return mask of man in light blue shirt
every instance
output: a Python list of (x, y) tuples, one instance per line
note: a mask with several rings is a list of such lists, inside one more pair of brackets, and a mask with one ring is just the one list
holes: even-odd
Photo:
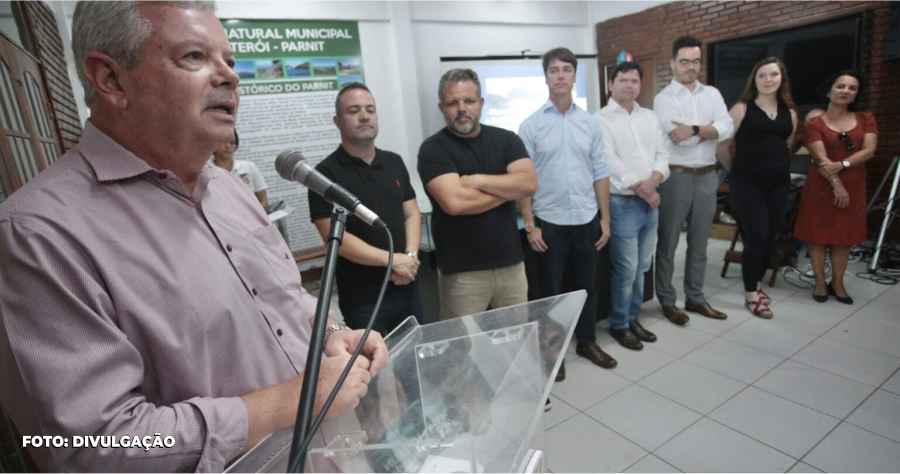
[[(576, 288), (586, 290), (588, 296), (575, 330), (577, 341), (576, 353), (605, 368), (613, 368), (618, 363), (596, 344), (597, 287), (595, 281), (598, 253), (606, 244), (610, 234), (609, 203), (610, 199), (609, 174), (605, 163), (601, 128), (593, 116), (573, 103), (572, 98), (577, 62), (575, 55), (567, 48), (557, 48), (543, 55), (543, 66), (550, 97), (547, 103), (522, 123), (518, 132), (534, 162), (539, 186), (533, 197), (519, 200), (530, 247), (537, 253), (540, 270), (540, 296), (547, 297), (559, 294), (567, 262), (573, 262), (573, 282)], [(565, 371), (561, 368), (557, 380), (564, 378)]]

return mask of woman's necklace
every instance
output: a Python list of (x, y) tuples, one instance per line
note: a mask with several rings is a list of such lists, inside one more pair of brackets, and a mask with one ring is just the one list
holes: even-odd
[(777, 114), (777, 105), (776, 103), (776, 108), (774, 111), (770, 111), (765, 108), (757, 101), (756, 100), (756, 104), (760, 109), (760, 110), (764, 111), (770, 119), (774, 120), (776, 118)]

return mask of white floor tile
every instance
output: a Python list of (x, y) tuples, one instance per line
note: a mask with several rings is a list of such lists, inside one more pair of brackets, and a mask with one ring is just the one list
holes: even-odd
[(711, 420), (704, 418), (655, 451), (654, 454), (664, 461), (685, 472), (784, 472), (794, 465), (796, 460), (759, 442)]
[(678, 360), (661, 369), (640, 381), (639, 385), (702, 414), (707, 414), (744, 388), (746, 384), (684, 361)]
[(599, 402), (630, 384), (628, 380), (613, 374), (612, 371), (601, 368), (581, 357), (570, 364), (566, 364), (567, 374), (566, 380), (554, 384), (551, 393), (579, 410), (583, 410)]
[(648, 454), (638, 462), (634, 464), (624, 471), (626, 473), (673, 473), (680, 472), (676, 468), (661, 460), (652, 454)]
[(808, 307), (788, 300), (774, 304), (771, 308), (775, 317), (770, 321), (778, 325), (788, 327), (799, 331), (817, 336), (824, 334), (848, 317), (846, 315), (834, 314), (812, 310)]
[(809, 473), (813, 474), (820, 473), (823, 472), (807, 464), (802, 462), (798, 462), (797, 464), (788, 471), (788, 473)]
[(684, 360), (709, 369), (749, 384), (757, 380), (782, 362), (783, 358), (719, 338), (710, 342), (686, 356)]
[(707, 298), (708, 302), (713, 308), (726, 313), (729, 316), (724, 320), (718, 320), (707, 318), (695, 313), (688, 313), (691, 318), (687, 325), (693, 329), (717, 336), (722, 334), (730, 330), (746, 321), (752, 317), (742, 305), (742, 296), (729, 291), (730, 292), (722, 292)]
[(638, 385), (632, 385), (585, 411), (585, 413), (648, 451), (652, 451), (701, 418), (701, 415)]
[(877, 387), (880, 385), (900, 367), (900, 359), (876, 352), (824, 338), (820, 338), (809, 345), (791, 358), (792, 360)]
[(885, 325), (894, 328), (900, 329), (900, 308), (896, 305), (888, 303), (884, 303), (879, 301), (873, 301), (852, 315), (850, 319), (859, 319), (867, 322)]
[(646, 455), (646, 451), (587, 416), (583, 414), (579, 414), (547, 431), (547, 451), (546, 455), (547, 467), (554, 472), (620, 472)]
[(851, 317), (840, 324), (827, 333), (822, 337), (896, 357), (900, 357), (900, 328), (896, 328), (868, 322)]
[(846, 419), (847, 422), (889, 438), (900, 443), (900, 395), (883, 390), (877, 390)]
[(896, 305), (900, 305), (900, 285), (895, 285), (878, 296), (875, 300), (881, 302), (888, 303)]
[(616, 343), (605, 347), (603, 350), (619, 361), (617, 367), (613, 370), (616, 375), (623, 377), (633, 382), (637, 381), (661, 368), (675, 360), (675, 357), (655, 349), (656, 343), (644, 343), (644, 349), (639, 351), (630, 350)]
[(751, 319), (723, 335), (724, 339), (757, 349), (786, 359), (816, 339), (815, 336), (790, 329), (774, 324), (770, 321), (758, 319)]
[(701, 316), (691, 316), (691, 321), (688, 322), (686, 326), (678, 326), (664, 319), (645, 327), (657, 335), (658, 339), (653, 345), (655, 350), (656, 349), (676, 357), (681, 357), (713, 339), (715, 337), (707, 333), (690, 328), (691, 322), (696, 317), (703, 317)]
[(862, 429), (846, 422), (841, 424), (805, 457), (802, 461), (825, 472), (897, 472), (900, 467), (900, 444), (889, 439)]
[(840, 420), (818, 412), (806, 407), (750, 386), (712, 412), (709, 417), (721, 423), (798, 459), (808, 452), (838, 424)]
[(844, 419), (874, 391), (874, 387), (803, 364), (788, 360), (753, 384), (757, 387), (813, 409), (840, 419)]
[(880, 387), (883, 389), (890, 391), (894, 393), (900, 394), (900, 371), (898, 371)]
[(553, 427), (579, 413), (576, 409), (555, 396), (551, 395), (550, 397), (552, 405), (552, 409), (544, 413), (544, 427), (548, 430)]

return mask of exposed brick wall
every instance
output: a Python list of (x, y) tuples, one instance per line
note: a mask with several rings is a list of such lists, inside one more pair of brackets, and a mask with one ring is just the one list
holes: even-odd
[(45, 85), (49, 93), (49, 100), (53, 109), (57, 131), (63, 145), (64, 152), (76, 145), (82, 133), (81, 123), (70, 80), (68, 75), (64, 49), (55, 18), (52, 12), (43, 2), (35, 1), (22, 3), (32, 32), (37, 55), (41, 63)]
[[(885, 62), (883, 53), (888, 29), (890, 25), (890, 2), (847, 2), (831, 1), (793, 2), (739, 2), (695, 1), (670, 3), (634, 14), (605, 21), (596, 25), (598, 64), (601, 69), (606, 65), (615, 64), (616, 55), (623, 49), (632, 52), (636, 60), (653, 59), (655, 67), (654, 87), (657, 93), (672, 80), (669, 64), (672, 42), (681, 35), (693, 35), (704, 42), (704, 58), (708, 43), (774, 31), (818, 22), (863, 11), (868, 12), (863, 29), (861, 66), (863, 71), (869, 78), (869, 90), (862, 106), (876, 115), (880, 133), (878, 150), (875, 157), (867, 165), (869, 195), (874, 192), (895, 155), (900, 153), (900, 60)], [(868, 218), (869, 236), (874, 239), (881, 225), (883, 213), (873, 212)], [(892, 239), (900, 239), (900, 226), (894, 225), (891, 234)], [(705, 64), (700, 79), (706, 82)], [(644, 87), (652, 87), (646, 82), (651, 78), (645, 78)], [(882, 190), (882, 199), (886, 198), (886, 191)]]

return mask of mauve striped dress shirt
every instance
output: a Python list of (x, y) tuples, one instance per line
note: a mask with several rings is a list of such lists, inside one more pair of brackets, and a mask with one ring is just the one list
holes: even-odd
[[(248, 422), (246, 409), (239, 396), (289, 380), (304, 369), (315, 299), (301, 288), (300, 277), (290, 251), (249, 190), (229, 174), (207, 163), (190, 197), (172, 172), (155, 170), (88, 122), (79, 145), (0, 205), (0, 381), (0, 401), (22, 435), (58, 435), (70, 438), (69, 448), (30, 449), (43, 471), (221, 471), (245, 446)], [(72, 437), (89, 435), (144, 436), (173, 436), (177, 444), (170, 449), (72, 448)]]

